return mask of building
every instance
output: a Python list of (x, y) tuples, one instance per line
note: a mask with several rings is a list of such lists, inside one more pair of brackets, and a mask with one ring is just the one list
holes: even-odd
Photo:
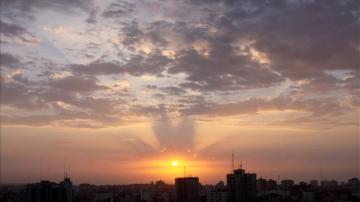
[(236, 169), (238, 170), (234, 170), (233, 174), (228, 174), (227, 177), (227, 202), (254, 202), (257, 200), (256, 191), (256, 174), (250, 173), (245, 173), (245, 170), (241, 169)]
[(292, 187), (293, 185), (294, 187), (294, 181), (289, 179), (286, 179), (282, 180), (280, 185), (282, 189), (288, 189)]
[(227, 200), (227, 190), (224, 182), (223, 181), (219, 181), (210, 191), (208, 189), (206, 192), (206, 202), (226, 202)]
[(315, 188), (318, 187), (318, 181), (314, 179), (315, 180), (311, 180), (310, 183), (311, 187)]
[(60, 189), (59, 189), (61, 196), (62, 194), (63, 202), (73, 202), (74, 195), (73, 190), (73, 184), (69, 177), (65, 177), (64, 180), (59, 183)]
[(269, 190), (273, 190), (277, 188), (277, 182), (275, 180), (271, 179), (269, 179), (266, 184), (266, 188)]
[(258, 179), (257, 180), (257, 192), (261, 193), (265, 191), (266, 191), (266, 184), (267, 180), (262, 178)]
[(349, 179), (347, 183), (346, 182), (345, 187), (347, 187), (351, 192), (356, 193), (360, 193), (360, 180), (357, 178), (352, 178), (350, 179)]
[(54, 182), (46, 181), (41, 181), (38, 183), (28, 184), (26, 187), (26, 201), (29, 202), (73, 202), (73, 188), (72, 183), (69, 178), (65, 178), (64, 181), (63, 181), (58, 184)]
[(112, 194), (110, 193), (96, 193), (94, 197), (91, 201), (92, 202), (112, 202), (114, 201), (113, 198)]
[(206, 199), (207, 197), (207, 202), (226, 202), (227, 200), (227, 190), (225, 189), (219, 189), (211, 191), (207, 194)]
[(302, 191), (302, 200), (300, 201), (305, 202), (315, 202), (316, 200), (316, 193), (313, 191)]
[(186, 177), (182, 178), (176, 178), (175, 180), (176, 192), (176, 196), (177, 202), (195, 202), (199, 200), (200, 185), (198, 177)]

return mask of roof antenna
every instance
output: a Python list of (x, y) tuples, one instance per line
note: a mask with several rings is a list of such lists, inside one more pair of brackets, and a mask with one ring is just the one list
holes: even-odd
[(320, 184), (323, 180), (323, 171), (322, 166), (321, 164), (320, 171)]
[(40, 160), (39, 172), (39, 176), (41, 182), (42, 180), (42, 160)]
[(234, 170), (234, 154), (232, 152), (232, 173)]

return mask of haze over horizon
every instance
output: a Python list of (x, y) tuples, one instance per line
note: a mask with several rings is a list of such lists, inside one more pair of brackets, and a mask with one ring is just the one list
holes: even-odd
[(65, 164), (74, 183), (117, 184), (148, 182), (161, 179), (172, 184), (175, 177), (183, 176), (183, 166), (203, 183), (216, 183), (231, 171), (231, 153), (235, 154), (237, 164), (242, 161), (247, 172), (256, 172), (259, 177), (277, 179), (278, 175), (298, 181), (323, 178), (343, 181), (353, 177), (360, 177), (359, 121), (360, 89), (360, 1), (292, 0), (106, 0), (102, 1), (68, 0), (20, 0), (12, 1), (0, 0), (1, 4), (1, 155), (1, 183), (24, 183), (38, 180), (40, 167), (44, 179), (57, 180), (62, 178)]

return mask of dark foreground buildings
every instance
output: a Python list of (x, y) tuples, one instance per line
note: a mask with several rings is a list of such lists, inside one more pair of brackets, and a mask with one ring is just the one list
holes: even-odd
[(42, 181), (38, 183), (28, 184), (26, 188), (26, 201), (29, 202), (73, 202), (73, 185), (70, 179), (65, 177), (64, 181), (60, 182), (59, 184), (54, 182), (46, 181)]
[(357, 178), (352, 178), (345, 182), (337, 182), (333, 180), (324, 180), (319, 183), (316, 179), (309, 182), (303, 182), (293, 183), (292, 180), (284, 180), (282, 184), (278, 184), (275, 180), (268, 180), (261, 178), (257, 180), (257, 197), (254, 193), (255, 189), (254, 179), (256, 174), (250, 174), (241, 169), (233, 171), (234, 173), (227, 175), (228, 181), (227, 187), (224, 182), (220, 182), (216, 185), (200, 185), (199, 178), (195, 177), (185, 178), (176, 178), (176, 185), (171, 184), (167, 184), (161, 181), (142, 184), (116, 185), (95, 185), (85, 184), (73, 185), (69, 178), (59, 183), (47, 181), (43, 181), (26, 185), (0, 185), (0, 202), (82, 202), (188, 202), (243, 202), (241, 201), (251, 202), (255, 200), (258, 202), (360, 202), (360, 180)]
[(195, 202), (199, 201), (199, 197), (200, 187), (199, 178), (197, 177), (185, 177), (181, 178), (177, 178), (175, 179), (176, 191), (176, 196), (177, 202)]
[[(226, 202), (257, 202), (256, 178), (256, 174), (251, 173), (247, 173), (242, 169), (238, 169), (233, 171), (233, 173), (227, 175), (227, 187), (217, 188), (213, 191), (207, 194), (206, 200), (209, 202)], [(186, 177), (182, 178), (175, 178), (176, 192), (176, 196), (177, 202), (190, 202), (201, 201), (200, 192), (201, 185), (200, 185), (198, 177)]]
[(241, 169), (236, 169), (238, 170), (234, 170), (232, 174), (228, 174), (227, 177), (227, 202), (256, 202), (257, 198), (256, 191), (256, 174), (250, 173), (245, 173), (245, 170)]

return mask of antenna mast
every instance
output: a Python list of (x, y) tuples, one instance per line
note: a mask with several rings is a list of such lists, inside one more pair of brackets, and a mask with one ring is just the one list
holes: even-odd
[(41, 182), (42, 180), (42, 160), (40, 160), (39, 176)]
[(320, 168), (320, 185), (323, 180), (323, 174), (322, 165)]
[(232, 152), (232, 173), (234, 170), (234, 154)]

